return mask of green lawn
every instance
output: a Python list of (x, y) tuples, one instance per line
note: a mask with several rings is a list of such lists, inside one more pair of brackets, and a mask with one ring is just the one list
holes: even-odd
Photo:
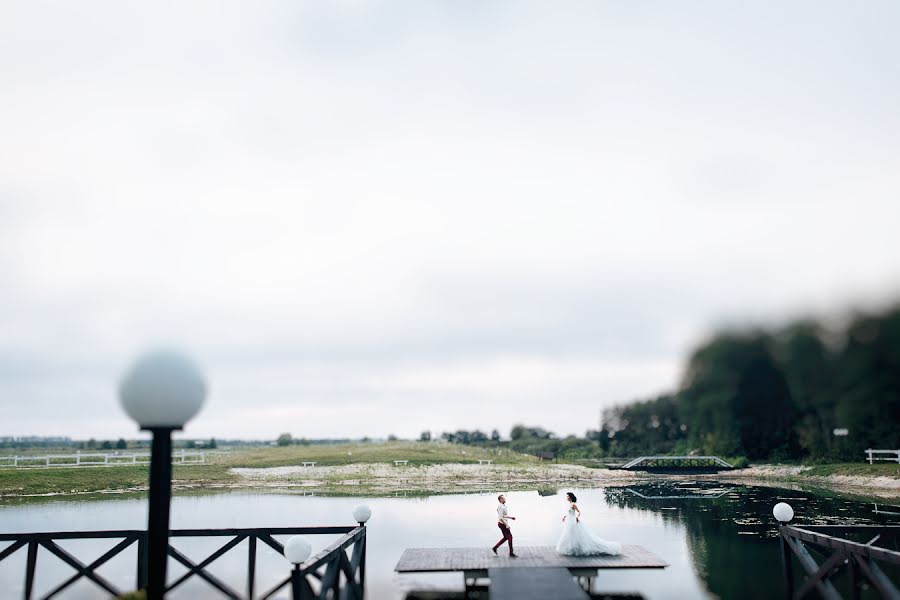
[[(388, 442), (363, 444), (270, 446), (255, 448), (241, 448), (228, 453), (211, 456), (206, 465), (173, 465), (173, 484), (181, 485), (225, 484), (238, 481), (238, 477), (227, 472), (230, 467), (270, 467), (299, 465), (305, 461), (314, 461), (319, 466), (355, 464), (390, 463), (395, 460), (408, 460), (410, 465), (423, 465), (457, 463), (474, 463), (481, 459), (489, 459), (500, 465), (537, 465), (542, 463), (534, 457), (509, 451), (452, 444), (409, 442)], [(117, 465), (74, 468), (0, 468), (0, 496), (10, 496), (42, 494), (72, 494), (111, 490), (115, 491), (140, 490), (147, 486), (148, 465)], [(808, 477), (835, 475), (900, 477), (900, 465), (894, 463), (868, 464), (864, 462), (814, 466), (793, 478), (798, 480)]]
[(500, 450), (451, 444), (397, 441), (380, 444), (341, 444), (337, 445), (323, 444), (257, 448), (237, 451), (222, 458), (223, 464), (236, 467), (266, 467), (298, 465), (305, 461), (315, 461), (320, 466), (342, 465), (357, 463), (390, 463), (395, 460), (408, 460), (410, 465), (421, 465), (451, 463), (474, 463), (481, 459), (489, 459), (498, 464), (535, 464), (539, 462), (536, 458), (504, 449)]
[[(104, 490), (125, 490), (144, 487), (148, 482), (148, 465), (129, 466), (115, 466), (68, 468), (38, 468), (0, 469), (0, 496), (28, 494), (71, 493), (80, 493)], [(225, 483), (237, 479), (227, 472), (227, 468), (221, 465), (185, 466), (175, 465), (173, 469), (173, 483), (204, 483), (208, 482)]]
[[(448, 463), (474, 463), (481, 459), (489, 459), (498, 464), (515, 465), (538, 464), (537, 458), (507, 451), (441, 443), (392, 442), (381, 444), (297, 445), (278, 447), (244, 448), (229, 453), (209, 456), (210, 463), (203, 465), (173, 465), (173, 483), (187, 485), (219, 484), (237, 481), (238, 477), (227, 472), (230, 467), (269, 467), (298, 465), (305, 461), (315, 461), (320, 466), (352, 464), (390, 463), (395, 460), (408, 460), (410, 465), (422, 465)], [(59, 493), (71, 494), (110, 490), (140, 489), (147, 485), (149, 467), (145, 465), (103, 466), (71, 468), (0, 468), (0, 496), (11, 496)]]
[(822, 476), (837, 475), (860, 476), (875, 476), (900, 477), (900, 463), (888, 463), (884, 462), (871, 465), (867, 463), (840, 463), (820, 465), (816, 465), (809, 469), (802, 472), (800, 476)]

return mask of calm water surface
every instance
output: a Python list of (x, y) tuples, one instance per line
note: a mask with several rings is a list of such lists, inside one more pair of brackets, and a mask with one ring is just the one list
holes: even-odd
[[(642, 593), (648, 599), (718, 598), (729, 599), (778, 597), (782, 588), (776, 528), (770, 510), (777, 501), (787, 501), (796, 509), (795, 523), (898, 523), (898, 516), (873, 513), (874, 504), (807, 492), (707, 482), (700, 484), (663, 482), (621, 487), (576, 490), (585, 524), (605, 539), (644, 546), (671, 564), (666, 570), (606, 571), (595, 581), (595, 590)], [(419, 546), (490, 546), (500, 537), (495, 522), (496, 497), (494, 493), (392, 498), (334, 498), (283, 493), (232, 493), (176, 496), (171, 507), (173, 528), (261, 527), (352, 524), (351, 509), (362, 501), (370, 505), (373, 513), (368, 532), (367, 583), (370, 599), (400, 599), (408, 589), (462, 589), (461, 574), (397, 575), (391, 571), (405, 548)], [(146, 521), (145, 499), (58, 500), (42, 501), (0, 501), (0, 532), (126, 529), (144, 528)], [(506, 493), (511, 514), (518, 517), (512, 528), (517, 545), (553, 545), (557, 540), (565, 507), (564, 489)], [(212, 565), (209, 570), (241, 591), (246, 574), (246, 541)], [(0, 597), (14, 597), (23, 590), (25, 552), (21, 551), (0, 564)], [(257, 593), (287, 575), (283, 559), (263, 544), (259, 545)], [(74, 572), (42, 550), (37, 567), (39, 597)], [(134, 586), (135, 547), (98, 571), (125, 590)], [(226, 539), (176, 539), (174, 545), (198, 563)], [(76, 541), (60, 543), (87, 564), (115, 544), (110, 542)], [(216, 598), (218, 594), (196, 578), (182, 586), (172, 598)], [(61, 598), (100, 598), (105, 596), (92, 584), (82, 581)], [(314, 552), (332, 541), (334, 536), (313, 536)], [(185, 569), (170, 562), (170, 576), (178, 577)]]

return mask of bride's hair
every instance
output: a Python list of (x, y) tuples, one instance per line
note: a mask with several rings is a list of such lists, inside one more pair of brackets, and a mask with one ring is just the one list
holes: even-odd
[(570, 492), (569, 491), (566, 495), (569, 500), (574, 503), (577, 502), (577, 499), (574, 493)]

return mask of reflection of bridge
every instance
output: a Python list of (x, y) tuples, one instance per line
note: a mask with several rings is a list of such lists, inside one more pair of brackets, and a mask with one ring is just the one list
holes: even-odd
[(683, 470), (687, 471), (702, 470), (711, 470), (734, 469), (732, 465), (715, 456), (642, 456), (626, 463), (618, 468), (628, 470), (659, 470), (674, 471)]
[[(881, 509), (878, 508), (878, 504), (874, 502), (874, 508), (873, 512), (877, 514), (881, 514), (896, 515), (900, 516), (900, 512)], [(892, 506), (889, 507), (893, 508)]]
[(704, 494), (678, 495), (669, 495), (649, 496), (641, 493), (631, 488), (626, 488), (627, 491), (634, 495), (644, 499), (652, 500), (673, 499), (715, 499), (720, 498), (731, 491), (731, 489), (719, 490), (714, 490), (714, 493)]

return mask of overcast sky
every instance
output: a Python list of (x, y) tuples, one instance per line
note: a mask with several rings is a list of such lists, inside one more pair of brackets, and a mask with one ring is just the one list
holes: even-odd
[(0, 435), (135, 436), (136, 428), (119, 409), (115, 389), (123, 369), (143, 349), (160, 345), (182, 347), (202, 365), (210, 383), (210, 398), (184, 435), (246, 438), (416, 435), (420, 432), (539, 424), (566, 435), (596, 426), (600, 408), (676, 387), (688, 351), (722, 323), (776, 323), (803, 313), (830, 314), (900, 298), (900, 52), (897, 2), (648, 2), (320, 1), (314, 2), (8, 2), (0, 9)]

